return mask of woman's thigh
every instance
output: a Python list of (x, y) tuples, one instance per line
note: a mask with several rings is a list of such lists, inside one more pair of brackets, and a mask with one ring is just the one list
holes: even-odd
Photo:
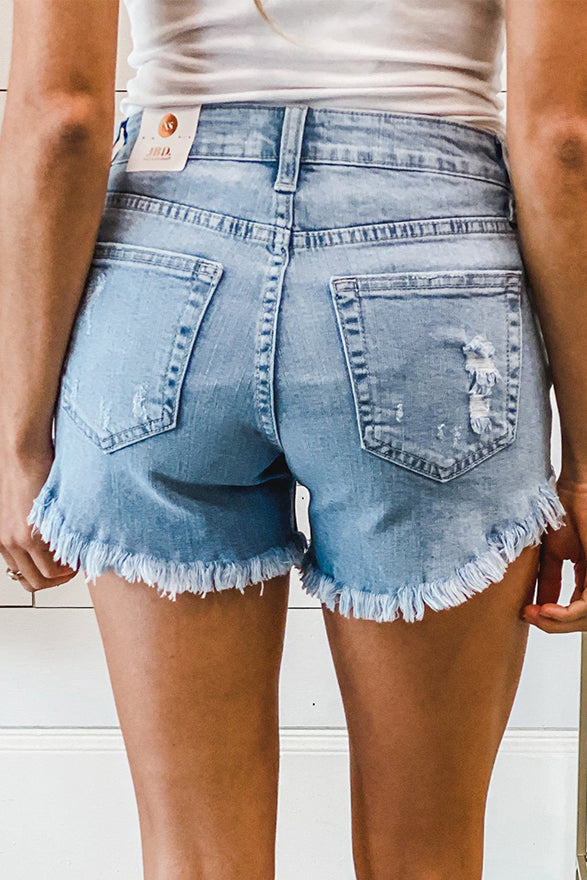
[(528, 624), (519, 617), (523, 607), (531, 598), (537, 573), (539, 546), (526, 548), (508, 567), (503, 579), (456, 607), (436, 612), (427, 608), (422, 620), (383, 622), (349, 618), (323, 607), (327, 632), (343, 700), (349, 730), (354, 848), (358, 880), (409, 880), (413, 878), (475, 880), (481, 877), (485, 802), (493, 765), (518, 685), (527, 642)]
[(232, 588), (197, 596), (184, 592), (173, 603), (160, 597), (152, 587), (142, 582), (131, 584), (109, 572), (90, 586), (138, 803), (146, 878), (185, 877), (265, 880), (273, 875), (279, 746), (278, 729), (278, 683), (288, 599), (288, 574), (248, 587), (243, 592)]

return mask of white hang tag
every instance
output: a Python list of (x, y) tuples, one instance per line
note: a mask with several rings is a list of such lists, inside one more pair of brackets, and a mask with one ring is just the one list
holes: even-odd
[(143, 110), (140, 129), (126, 166), (126, 171), (181, 171), (185, 167), (191, 146), (195, 136), (199, 120), (201, 105), (197, 105), (193, 108), (183, 110), (165, 111), (149, 108)]

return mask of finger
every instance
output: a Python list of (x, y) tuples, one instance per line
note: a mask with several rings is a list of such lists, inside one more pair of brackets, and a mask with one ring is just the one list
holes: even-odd
[(58, 562), (54, 556), (54, 552), (50, 550), (49, 545), (41, 541), (33, 543), (28, 552), (31, 558), (42, 576), (49, 580), (56, 580), (71, 579), (78, 571), (67, 564)]
[(54, 552), (50, 547), (48, 542), (44, 540), (36, 527), (31, 527), (29, 532), (30, 540), (27, 550), (42, 574), (49, 579), (57, 577), (61, 577), (66, 573), (74, 574), (78, 570), (73, 568), (68, 564), (57, 560)]
[(16, 563), (16, 567), (23, 573), (24, 577), (34, 592), (35, 591), (58, 585), (70, 577), (50, 580), (46, 579), (39, 571), (32, 559), (27, 552), (21, 549), (13, 549), (12, 552)]
[[(14, 557), (4, 546), (0, 546), (0, 550), (3, 558), (6, 562), (6, 566), (15, 571), (20, 570)], [(18, 579), (18, 583), (26, 590), (33, 593), (33, 588), (24, 577)]]
[(6, 566), (14, 570), (16, 569), (16, 564), (14, 558), (4, 545), (0, 545), (0, 552), (2, 556), (6, 563)]
[(535, 613), (541, 618), (550, 619), (561, 622), (573, 622), (582, 620), (584, 618), (587, 622), (587, 595), (583, 592), (580, 598), (571, 602), (566, 606), (554, 603), (546, 603), (540, 606), (531, 606), (536, 609)]
[(560, 605), (552, 603), (547, 603), (541, 606), (540, 612), (541, 616), (561, 621), (572, 621), (581, 619), (583, 617), (587, 618), (587, 603), (584, 598), (572, 602), (567, 606)]
[(532, 606), (530, 610), (524, 614), (524, 620), (547, 633), (565, 633), (581, 631), (587, 631), (587, 612), (584, 616), (574, 620), (565, 620), (553, 618), (540, 613), (540, 606)]
[(563, 560), (558, 556), (556, 556), (549, 550), (546, 538), (541, 547), (539, 563), (539, 567), (537, 575), (537, 584), (536, 603), (540, 605), (546, 602), (556, 602), (560, 594), (561, 586)]

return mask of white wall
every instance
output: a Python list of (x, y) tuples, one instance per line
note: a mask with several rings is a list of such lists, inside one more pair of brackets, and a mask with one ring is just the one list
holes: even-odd
[[(0, 565), (0, 801), (0, 875), (11, 880), (102, 880), (116, 878), (140, 880), (139, 836), (132, 790), (100, 641), (89, 596), (81, 574), (68, 584), (33, 597), (5, 576)], [(522, 678), (494, 772), (488, 801), (485, 880), (573, 880), (580, 635), (548, 636), (532, 627)], [(278, 880), (352, 880), (348, 775), (348, 748), (341, 703), (318, 603), (302, 592), (294, 569), (281, 682), (282, 766), (278, 839)], [(3, 112), (10, 54), (11, 12), (7, 0), (0, 0), (0, 120)], [(130, 44), (125, 10), (121, 3), (117, 105), (131, 71), (126, 62)], [(299, 525), (309, 535), (306, 512), (308, 492), (300, 486), (298, 498)], [(556, 423), (553, 441), (555, 465), (559, 470), (560, 442)], [(572, 569), (566, 568), (565, 593), (572, 593)]]

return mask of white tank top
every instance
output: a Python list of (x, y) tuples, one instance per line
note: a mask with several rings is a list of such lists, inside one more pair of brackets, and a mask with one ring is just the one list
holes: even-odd
[(127, 61), (138, 73), (127, 82), (127, 94), (121, 99), (120, 110), (126, 116), (144, 107), (165, 108), (217, 102), (249, 101), (276, 104), (299, 102), (309, 105), (388, 110), (397, 112), (442, 115), (465, 124), (485, 128), (503, 136), (501, 85), (501, 68), (505, 37), (503, 0), (264, 0), (264, 9), (283, 36), (276, 32), (258, 11), (253, 0), (124, 0), (130, 19), (133, 48)]

